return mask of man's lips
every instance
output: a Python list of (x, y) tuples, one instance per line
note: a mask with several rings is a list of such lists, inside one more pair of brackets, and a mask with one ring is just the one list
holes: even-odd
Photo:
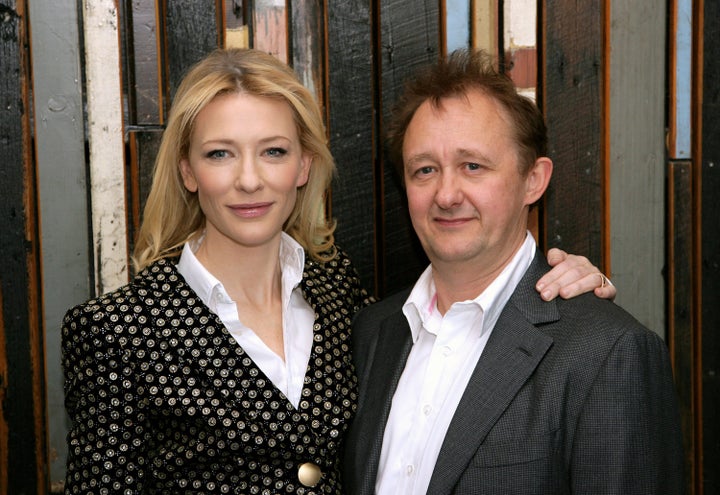
[(231, 205), (230, 208), (233, 212), (236, 215), (243, 218), (256, 218), (264, 215), (268, 212), (272, 205), (272, 202), (261, 202), (263, 203), (239, 204), (235, 205)]
[(466, 224), (473, 219), (465, 217), (459, 218), (451, 218), (435, 217), (434, 219), (435, 223), (439, 224), (440, 226), (452, 228), (452, 227), (461, 226)]

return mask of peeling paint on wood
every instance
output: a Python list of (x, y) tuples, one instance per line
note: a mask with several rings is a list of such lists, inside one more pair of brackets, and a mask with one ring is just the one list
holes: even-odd
[(128, 257), (126, 233), (126, 214), (123, 134), (120, 63), (120, 51), (118, 25), (118, 8), (113, 0), (83, 0), (83, 7), (86, 68), (86, 79), (90, 165), (93, 243), (96, 277), (96, 293), (102, 293), (124, 284), (128, 279)]

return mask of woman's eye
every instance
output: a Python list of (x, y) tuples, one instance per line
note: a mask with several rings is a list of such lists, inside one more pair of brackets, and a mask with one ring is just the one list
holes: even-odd
[(220, 159), (224, 158), (228, 156), (228, 152), (225, 150), (212, 150), (208, 152), (207, 151), (206, 156), (207, 158), (216, 159)]
[(287, 154), (287, 150), (283, 148), (279, 147), (274, 147), (266, 150), (266, 154), (271, 157), (281, 157)]

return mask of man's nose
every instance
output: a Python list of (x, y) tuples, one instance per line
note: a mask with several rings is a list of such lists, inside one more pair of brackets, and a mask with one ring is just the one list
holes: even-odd
[(442, 171), (438, 180), (438, 186), (435, 199), (438, 206), (444, 209), (448, 209), (456, 206), (462, 202), (462, 193), (458, 179), (455, 173), (448, 171)]

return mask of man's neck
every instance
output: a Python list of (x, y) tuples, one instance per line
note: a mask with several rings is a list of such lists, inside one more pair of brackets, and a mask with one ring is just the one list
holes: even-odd
[(487, 288), (502, 272), (511, 261), (523, 244), (524, 238), (508, 255), (497, 257), (493, 260), (477, 260), (447, 263), (441, 262), (432, 262), (432, 273), (437, 295), (437, 307), (439, 312), (444, 315), (455, 302), (473, 300), (483, 293)]

